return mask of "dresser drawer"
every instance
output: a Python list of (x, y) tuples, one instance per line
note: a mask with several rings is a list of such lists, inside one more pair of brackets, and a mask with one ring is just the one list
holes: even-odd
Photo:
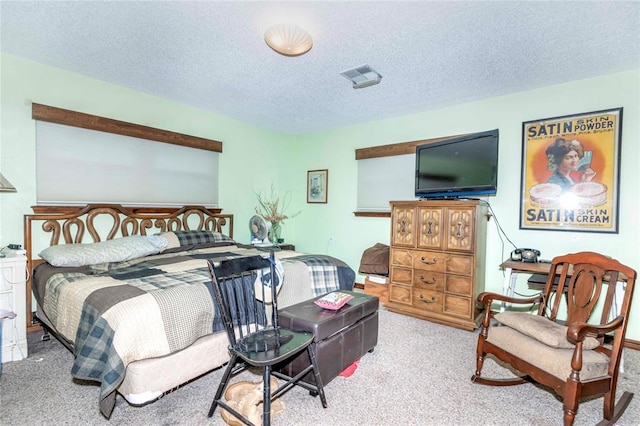
[(390, 252), (390, 265), (404, 266), (409, 268), (413, 268), (413, 251), (406, 249), (396, 249), (392, 248)]
[(447, 259), (451, 257), (451, 255), (443, 252), (427, 251), (415, 251), (412, 253), (413, 257), (413, 268), (420, 270), (424, 270), (444, 273), (446, 270)]
[(391, 266), (390, 282), (394, 283), (403, 284), (407, 286), (411, 286), (412, 282), (413, 270), (409, 268), (398, 267), (396, 266)]
[(407, 305), (411, 305), (412, 297), (412, 289), (413, 288), (391, 284), (389, 286), (389, 301)]
[(469, 276), (473, 275), (474, 263), (473, 256), (468, 256), (448, 253), (444, 252), (426, 251), (413, 251), (413, 266), (415, 269), (426, 270), (445, 273), (451, 273)]
[(463, 297), (446, 294), (444, 294), (444, 299), (443, 312), (447, 314), (453, 315), (465, 318), (471, 318), (472, 309), (473, 305), (471, 297)]
[(436, 312), (441, 313), (443, 310), (443, 293), (439, 292), (422, 289), (413, 289), (413, 306), (421, 310), (432, 312)]
[(472, 277), (452, 275), (450, 274), (446, 276), (444, 290), (449, 293), (455, 293), (459, 295), (472, 297), (474, 294), (474, 289)]
[(472, 276), (474, 271), (474, 257), (470, 256), (456, 255), (451, 255), (447, 261), (446, 268), (446, 272), (461, 275)]
[(445, 287), (445, 276), (443, 273), (424, 270), (419, 270), (415, 269), (413, 277), (413, 286), (417, 288), (422, 288), (428, 290), (437, 291), (442, 292)]

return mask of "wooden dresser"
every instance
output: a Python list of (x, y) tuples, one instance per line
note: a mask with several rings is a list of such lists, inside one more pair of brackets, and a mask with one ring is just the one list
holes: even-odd
[(477, 295), (484, 290), (486, 224), (487, 226), (487, 206), (478, 201), (436, 200), (392, 201), (389, 300), (386, 306), (389, 310), (468, 330), (474, 330), (480, 322), (480, 312), (476, 300)]

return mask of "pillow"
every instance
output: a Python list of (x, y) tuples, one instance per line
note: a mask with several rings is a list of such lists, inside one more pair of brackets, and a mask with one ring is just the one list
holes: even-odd
[(354, 296), (341, 292), (331, 292), (324, 296), (319, 299), (315, 300), (314, 303), (324, 309), (333, 310), (338, 310), (351, 300)]
[(227, 236), (221, 233), (207, 230), (188, 230), (184, 231), (174, 231), (161, 233), (157, 235), (165, 238), (168, 243), (164, 250), (181, 247), (223, 242), (234, 242), (234, 240)]
[[(495, 315), (495, 318), (501, 323), (535, 339), (551, 347), (563, 349), (572, 349), (576, 346), (568, 340), (566, 336), (568, 327), (549, 320), (549, 319), (540, 316), (522, 312), (502, 312)], [(593, 337), (587, 336), (583, 343), (583, 349), (588, 350), (593, 349), (599, 346), (600, 342)]]
[(115, 262), (133, 259), (159, 253), (167, 244), (167, 240), (159, 236), (129, 236), (101, 242), (84, 244), (70, 244), (50, 246), (42, 251), (39, 256), (53, 266), (66, 267), (73, 267), (98, 264), (98, 263)]

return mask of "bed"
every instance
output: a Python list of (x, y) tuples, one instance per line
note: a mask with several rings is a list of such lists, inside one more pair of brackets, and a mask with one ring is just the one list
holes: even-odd
[[(99, 204), (65, 208), (38, 207), (35, 214), (25, 215), (25, 246), (30, 277), (27, 284), (28, 296), (32, 292), (37, 303), (36, 317), (43, 327), (74, 353), (75, 359), (71, 372), (74, 378), (97, 381), (100, 385), (99, 409), (107, 419), (112, 415), (117, 393), (133, 405), (142, 405), (156, 400), (166, 393), (226, 363), (229, 359), (227, 338), (217, 317), (211, 293), (211, 280), (206, 262), (258, 254), (268, 256), (269, 249), (240, 244), (233, 240), (233, 216), (199, 206), (157, 209), (124, 207), (120, 205)], [(338, 289), (352, 290), (356, 273), (343, 262), (330, 256), (305, 254), (277, 249), (275, 253), (283, 276), (279, 297), (280, 306), (286, 306)]]

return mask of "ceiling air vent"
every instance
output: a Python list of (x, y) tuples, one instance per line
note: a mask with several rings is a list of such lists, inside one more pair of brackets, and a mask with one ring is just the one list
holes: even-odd
[(382, 76), (368, 65), (365, 64), (351, 69), (345, 70), (339, 74), (343, 76), (353, 82), (353, 88), (358, 89), (367, 87), (381, 83)]

